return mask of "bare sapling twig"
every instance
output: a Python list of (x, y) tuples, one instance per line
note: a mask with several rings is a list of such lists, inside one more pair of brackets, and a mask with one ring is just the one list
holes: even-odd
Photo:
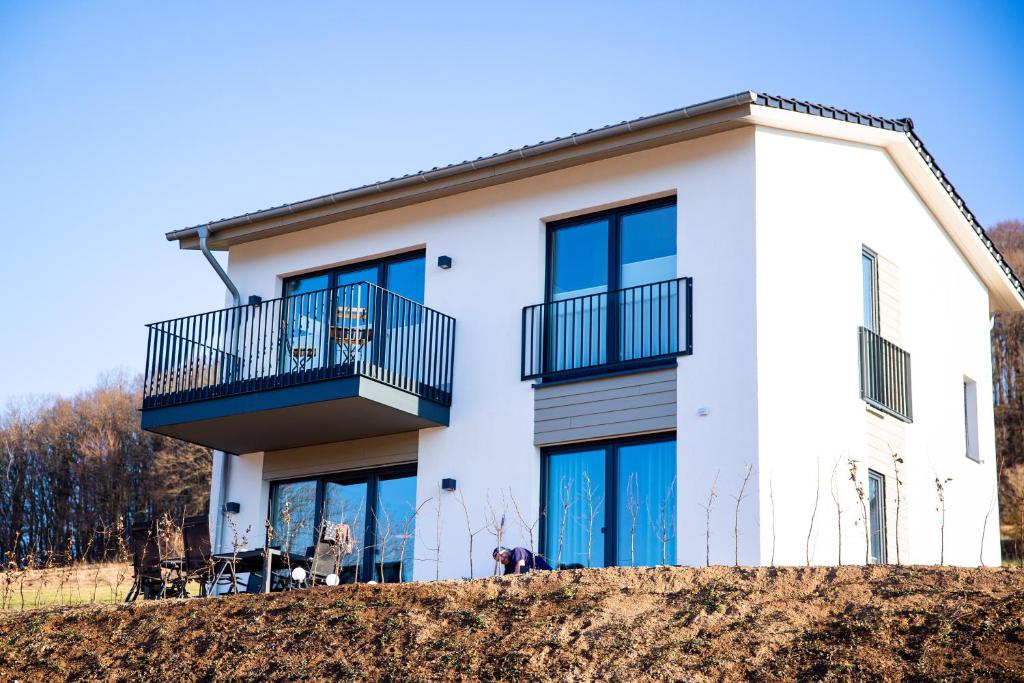
[(573, 494), (573, 479), (563, 477), (560, 483), (559, 492), (559, 497), (561, 509), (561, 516), (559, 522), (558, 547), (557, 551), (555, 569), (562, 568), (562, 555), (565, 542), (565, 535), (569, 512), (575, 501)]
[(940, 512), (940, 566), (944, 565), (944, 545), (946, 512), (945, 491), (946, 484), (952, 481), (952, 478), (941, 479), (936, 473), (935, 480), (935, 485), (939, 506), (935, 509)]
[(630, 519), (630, 566), (635, 566), (635, 543), (636, 533), (638, 526), (638, 516), (641, 506), (641, 501), (639, 487), (639, 481), (636, 472), (630, 474), (627, 480), (626, 499), (626, 506)]
[(810, 567), (812, 560), (812, 540), (820, 498), (820, 457), (816, 457), (815, 495), (811, 518), (805, 543), (805, 555), (806, 565)]
[(442, 532), (442, 490), (439, 485), (437, 490), (435, 524), (435, 546), (427, 546), (428, 550), (432, 551), (434, 555), (433, 562), (435, 566), (435, 580), (439, 580), (440, 576), (440, 561), (442, 546), (441, 536)]
[(475, 536), (488, 528), (486, 523), (476, 530), (473, 529), (468, 509), (462, 489), (460, 487), (457, 499), (463, 511), (465, 520), (468, 540), (469, 566), (469, 577), (472, 581), (474, 577), (474, 544)]
[(675, 536), (675, 519), (676, 513), (674, 503), (674, 495), (677, 478), (673, 477), (668, 486), (664, 498), (659, 502), (657, 516), (652, 515), (650, 500), (647, 501), (648, 520), (661, 547), (661, 566), (669, 566), (668, 555), (668, 545)]
[(893, 464), (894, 478), (896, 491), (895, 500), (896, 507), (895, 522), (895, 542), (896, 564), (900, 566), (901, 562), (900, 531), (901, 527), (900, 523), (902, 499), (902, 488), (903, 482), (901, 474), (901, 467), (904, 461), (890, 445), (889, 449)]
[(415, 521), (420, 511), (432, 498), (427, 498), (416, 507), (406, 519), (402, 530), (401, 537), (398, 576), (398, 581), (403, 582), (407, 544), (413, 539), (414, 535)]
[(592, 567), (592, 558), (594, 527), (597, 518), (603, 510), (604, 496), (598, 496), (588, 472), (584, 469), (582, 490), (583, 500), (583, 508), (581, 518), (587, 542), (587, 568)]
[(771, 530), (771, 535), (772, 547), (770, 559), (770, 567), (774, 567), (775, 552), (776, 546), (776, 518), (773, 487), (773, 473), (769, 473), (769, 499), (772, 519)]
[[(363, 542), (358, 535), (354, 540), (354, 550), (355, 554), (354, 563), (354, 584), (360, 583), (360, 573), (362, 569), (364, 555), (367, 550)], [(353, 534), (359, 528), (358, 522), (363, 514), (363, 509), (366, 503), (365, 497), (363, 497), (355, 509), (350, 520), (350, 528)], [(350, 550), (349, 553), (354, 552)]]
[(519, 522), (521, 531), (528, 537), (531, 556), (531, 570), (536, 570), (536, 554), (535, 533), (540, 520), (540, 515), (533, 517), (531, 521), (524, 515), (510, 486), (509, 491), (509, 497), (512, 502), (515, 511)]
[[(231, 534), (231, 554), (229, 562), (229, 569), (231, 578), (232, 586), (237, 586), (237, 565), (239, 552), (247, 547), (248, 543), (248, 536), (251, 531), (251, 525), (247, 526), (240, 535), (237, 523), (235, 521), (233, 514), (227, 517)], [(213, 576), (212, 567), (211, 565), (209, 576)], [(212, 563), (212, 557), (207, 559)], [(190, 577), (185, 577), (186, 583)]]
[(710, 566), (710, 519), (714, 502), (717, 497), (717, 481), (721, 470), (715, 472), (716, 473), (710, 489), (706, 505), (701, 505), (705, 511), (705, 562), (706, 566)]
[[(495, 545), (501, 548), (503, 542), (507, 510), (507, 502), (502, 491), (501, 504), (501, 509), (495, 509), (488, 491), (486, 495), (488, 531), (495, 537)], [(493, 575), (498, 575), (501, 565), (495, 558), (494, 562)]]
[(859, 520), (862, 525), (864, 530), (865, 546), (865, 565), (870, 564), (870, 529), (867, 505), (867, 497), (864, 485), (858, 476), (858, 461), (848, 455), (847, 459), (849, 471), (849, 479), (852, 484), (856, 494), (861, 515)]
[(983, 524), (981, 532), (981, 536), (979, 554), (979, 566), (983, 567), (986, 566), (984, 560), (984, 551), (988, 522), (995, 505), (998, 493), (998, 483), (994, 483), (992, 495), (990, 499), (990, 503), (987, 509), (983, 520)]
[(740, 489), (737, 495), (732, 496), (735, 501), (734, 532), (734, 566), (739, 566), (740, 509), (742, 502), (746, 496), (746, 488), (753, 469), (753, 465), (748, 463), (745, 470)]
[(117, 567), (115, 577), (115, 582), (112, 599), (116, 603), (120, 601), (120, 589), (122, 584), (126, 577), (126, 568), (131, 559), (131, 553), (125, 537), (125, 524), (120, 516), (117, 520), (114, 531), (116, 535), (116, 553)]
[[(272, 583), (272, 578), (269, 574), (271, 566), (271, 548), (276, 535), (271, 518), (265, 519), (265, 540), (263, 552), (263, 571), (268, 573), (268, 575), (263, 577), (265, 587)], [(264, 589), (261, 586), (261, 591)]]
[(842, 498), (839, 480), (839, 466), (842, 456), (835, 461), (832, 471), (830, 481), (830, 491), (836, 508), (837, 536), (837, 547), (838, 553), (837, 562), (838, 566), (843, 564), (843, 555), (842, 557), (843, 543), (842, 518), (845, 511), (842, 505)]
[(383, 518), (383, 524), (375, 511), (374, 515), (377, 533), (374, 535), (379, 547), (379, 575), (381, 582), (385, 582), (385, 569), (386, 557), (388, 550), (388, 544), (393, 535), (393, 528), (390, 514), (386, 508), (382, 506), (378, 506), (381, 510)]

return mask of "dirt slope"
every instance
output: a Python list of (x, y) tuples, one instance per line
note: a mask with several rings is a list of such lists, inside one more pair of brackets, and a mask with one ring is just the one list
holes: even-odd
[(282, 594), (99, 607), (79, 607), (0, 613), (0, 679), (41, 680), (365, 680), (369, 681), (478, 680), (919, 680), (923, 679), (1024, 681), (1024, 574), (1021, 570), (914, 567), (746, 569), (714, 567), (705, 569), (682, 568), (578, 570), (506, 579), (313, 589)]

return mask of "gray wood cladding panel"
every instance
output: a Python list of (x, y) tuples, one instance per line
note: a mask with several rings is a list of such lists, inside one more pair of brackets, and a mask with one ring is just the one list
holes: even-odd
[(676, 429), (676, 368), (665, 368), (656, 370), (540, 387), (535, 388), (535, 413), (534, 444), (540, 446)]
[(398, 434), (339, 442), (301, 448), (265, 452), (263, 464), (263, 480), (274, 480), (415, 462), (418, 455), (418, 432), (408, 432)]

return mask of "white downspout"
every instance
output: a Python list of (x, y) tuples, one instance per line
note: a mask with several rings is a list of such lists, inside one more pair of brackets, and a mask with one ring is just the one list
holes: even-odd
[[(220, 485), (216, 503), (217, 517), (212, 544), (215, 553), (222, 551), (222, 546), (226, 513), (225, 508), (227, 496), (231, 454), (221, 451)], [(199, 248), (232, 295), (233, 306), (238, 308), (241, 304), (241, 298), (237, 288), (209, 249), (208, 244), (209, 229), (205, 226), (197, 229)], [(237, 326), (232, 334), (232, 350), (231, 357), (236, 356), (237, 336)]]

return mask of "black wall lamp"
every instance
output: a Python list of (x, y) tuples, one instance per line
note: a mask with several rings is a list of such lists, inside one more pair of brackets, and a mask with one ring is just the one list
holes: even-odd
[(437, 264), (439, 268), (446, 270), (452, 268), (452, 258), (446, 255), (442, 255), (438, 257)]
[(238, 514), (240, 511), (240, 503), (236, 502), (226, 502), (224, 505), (224, 512), (234, 514)]
[(457, 487), (457, 481), (453, 478), (443, 478), (441, 482), (441, 488), (445, 491), (451, 492), (455, 491)]

